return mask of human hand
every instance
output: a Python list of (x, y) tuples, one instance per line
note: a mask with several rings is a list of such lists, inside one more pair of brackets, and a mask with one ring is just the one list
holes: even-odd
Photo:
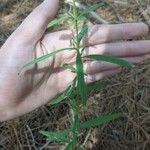
[[(61, 92), (66, 89), (69, 84), (75, 78), (75, 74), (66, 69), (61, 66), (62, 62), (67, 63), (74, 63), (76, 54), (74, 51), (65, 51), (58, 54), (55, 57), (41, 63), (34, 65), (29, 68), (27, 68), (18, 75), (21, 67), (28, 62), (45, 54), (50, 53), (58, 49), (70, 47), (70, 42), (72, 38), (72, 32), (68, 30), (51, 33), (44, 35), (48, 23), (56, 14), (58, 7), (59, 0), (54, 0), (51, 2), (46, 0), (30, 14), (16, 31), (13, 33), (2, 47), (0, 51), (0, 121), (9, 120), (29, 112), (45, 104)], [(86, 45), (85, 54), (108, 54), (118, 56), (131, 62), (136, 63), (143, 61), (146, 55), (150, 53), (150, 41), (137, 40), (131, 41), (126, 41), (129, 39), (135, 39), (138, 37), (142, 37), (148, 33), (148, 27), (142, 23), (130, 23), (132, 24), (109, 25), (96, 25), (91, 28), (84, 40), (84, 44)], [(84, 68), (87, 75), (86, 79), (87, 83), (96, 81), (108, 76), (113, 75), (121, 71), (121, 69), (116, 65), (104, 62), (100, 62), (87, 60), (88, 61), (84, 61)]]

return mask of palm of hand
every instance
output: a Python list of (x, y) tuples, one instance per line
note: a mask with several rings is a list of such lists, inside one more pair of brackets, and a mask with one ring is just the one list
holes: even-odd
[[(17, 39), (19, 43), (12, 43), (11, 37), (3, 46), (1, 52), (1, 61), (2, 61), (0, 77), (1, 87), (0, 94), (1, 92), (2, 99), (5, 99), (5, 103), (0, 103), (1, 107), (7, 107), (16, 108), (16, 105), (21, 105), (25, 108), (31, 109), (36, 108), (45, 103), (49, 100), (56, 96), (56, 95), (64, 90), (74, 78), (75, 74), (71, 72), (67, 69), (64, 69), (61, 65), (62, 62), (68, 63), (74, 61), (75, 55), (75, 51), (68, 51), (68, 53), (64, 52), (61, 52), (54, 57), (49, 59), (48, 60), (25, 69), (20, 71), (21, 67), (31, 60), (32, 60), (45, 54), (53, 52), (55, 50), (70, 47), (71, 33), (70, 31), (62, 31), (60, 32), (52, 33), (45, 36), (35, 44), (36, 43), (26, 42), (26, 36), (22, 37), (25, 39), (20, 41), (21, 37)], [(11, 52), (10, 54), (9, 45), (12, 45)], [(15, 112), (20, 112), (20, 108)], [(21, 106), (22, 112), (23, 114), (24, 112)], [(31, 104), (28, 108), (29, 103)], [(11, 105), (9, 104), (11, 100)], [(10, 113), (13, 115), (15, 114)]]

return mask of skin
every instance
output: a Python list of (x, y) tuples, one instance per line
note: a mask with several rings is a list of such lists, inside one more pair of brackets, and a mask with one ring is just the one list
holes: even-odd
[[(60, 31), (44, 35), (48, 22), (52, 20), (57, 12), (59, 4), (59, 0), (54, 0), (52, 1), (46, 0), (34, 10), (7, 40), (0, 50), (0, 121), (4, 121), (12, 119), (27, 113), (43, 105), (67, 88), (75, 76), (75, 74), (70, 72), (70, 70), (62, 68), (62, 62), (69, 63), (74, 63), (76, 55), (74, 51), (65, 51), (60, 53), (53, 58), (25, 69), (20, 72), (20, 68), (29, 61), (33, 59), (61, 48), (70, 47), (70, 41), (72, 37), (72, 31)], [(148, 27), (143, 23), (133, 23), (129, 24), (109, 25), (96, 25), (91, 28), (83, 41), (86, 47), (84, 54), (109, 54), (120, 57), (134, 63), (138, 63), (144, 60), (149, 53), (150, 55), (150, 41), (146, 40), (136, 40), (137, 38), (145, 36), (148, 32)], [(88, 83), (94, 82), (108, 76), (111, 76), (121, 71), (120, 67), (116, 65), (104, 62), (100, 62), (89, 60), (84, 60), (84, 65), (85, 73), (87, 74), (86, 81)], [(129, 42), (128, 39), (135, 39)]]

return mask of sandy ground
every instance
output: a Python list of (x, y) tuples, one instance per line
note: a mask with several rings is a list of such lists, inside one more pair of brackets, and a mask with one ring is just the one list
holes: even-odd
[[(82, 120), (105, 114), (109, 114), (113, 112), (122, 112), (125, 117), (116, 121), (85, 131), (82, 131), (80, 143), (88, 150), (150, 150), (150, 60), (148, 60), (138, 65), (133, 70), (125, 70), (118, 75), (112, 78), (104, 79), (109, 84), (105, 89), (92, 95), (89, 100), (88, 107), (81, 114)], [(62, 104), (58, 106), (44, 106), (24, 116), (12, 121), (0, 123), (0, 150), (48, 150), (46, 149), (54, 150), (58, 150), (62, 147), (61, 143), (48, 142), (47, 139), (39, 134), (39, 130), (57, 130), (68, 127), (69, 121), (69, 112), (67, 104)], [(106, 21), (110, 23), (135, 22), (143, 21), (149, 25), (150, 23), (149, 19), (150, 15), (150, 0), (102, 0), (106, 4), (105, 8), (97, 10), (97, 13)], [(39, 0), (0, 0), (0, 46), (4, 43), (7, 38), (17, 27), (22, 21), (41, 1)], [(63, 7), (60, 8), (60, 13), (64, 13)], [(87, 4), (95, 2), (96, 0), (92, 1)], [(54, 30), (62, 29), (58, 27)], [(149, 36), (145, 38), (149, 39)]]

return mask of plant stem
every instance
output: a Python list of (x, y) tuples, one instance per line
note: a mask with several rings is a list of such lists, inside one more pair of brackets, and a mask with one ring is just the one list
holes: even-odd
[(75, 149), (76, 145), (78, 136), (79, 122), (80, 124), (79, 117), (78, 106), (75, 99), (73, 97), (70, 102), (71, 103), (72, 117), (72, 124), (73, 122), (72, 126), (72, 130), (73, 142), (74, 146), (73, 146)]
[[(78, 132), (80, 120), (79, 119), (79, 109), (78, 105), (77, 100), (73, 99), (75, 98), (73, 96), (70, 100), (70, 105), (72, 121), (72, 128), (71, 133), (72, 131), (72, 137), (73, 149), (75, 149), (77, 145), (75, 144), (77, 144)], [(80, 55), (81, 57), (80, 50), (80, 45), (78, 35), (79, 29), (78, 22), (79, 24), (77, 17), (78, 19), (78, 10), (76, 6), (76, 0), (73, 0), (73, 15), (74, 21), (73, 19), (75, 29), (74, 44), (75, 49), (76, 47), (77, 55)]]
[(76, 46), (78, 53), (79, 51), (79, 44), (78, 40), (79, 42), (78, 37), (79, 28), (78, 25), (78, 18), (77, 20), (78, 15), (78, 11), (76, 5), (76, 0), (73, 0), (73, 12), (75, 20), (74, 19), (75, 23), (75, 35), (76, 33), (75, 38), (76, 38), (75, 41), (75, 48)]

